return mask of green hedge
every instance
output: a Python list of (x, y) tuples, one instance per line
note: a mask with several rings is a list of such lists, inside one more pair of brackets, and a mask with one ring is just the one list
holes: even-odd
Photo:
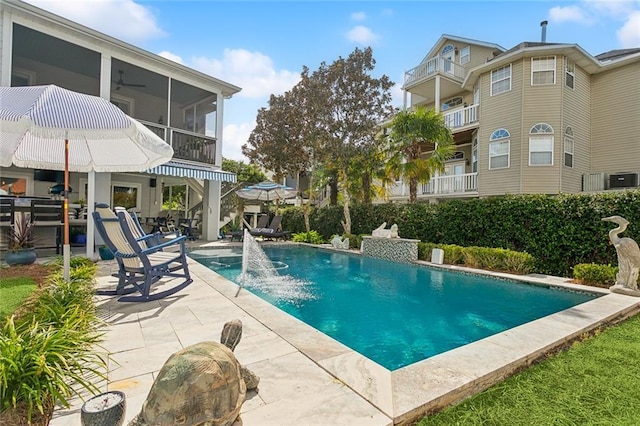
[(533, 267), (534, 261), (533, 257), (527, 253), (497, 248), (475, 247), (463, 247), (456, 245), (448, 244), (418, 243), (419, 259), (430, 261), (433, 248), (441, 248), (444, 253), (444, 264), (462, 265), (474, 268), (507, 272), (518, 274), (526, 274), (531, 272)]
[(577, 264), (573, 269), (573, 277), (582, 284), (607, 288), (615, 284), (618, 268), (611, 265), (602, 265), (591, 263), (587, 264)]
[[(630, 223), (629, 229), (622, 235), (640, 241), (640, 190), (628, 191), (615, 191), (597, 194), (562, 194), (557, 196), (535, 195), (514, 195), (466, 200), (451, 200), (435, 205), (425, 203), (407, 204), (354, 205), (351, 209), (352, 225), (352, 234), (369, 234), (383, 222), (398, 224), (400, 236), (438, 244), (453, 244), (466, 247), (490, 247), (530, 253), (535, 258), (534, 271), (541, 273), (564, 276), (570, 276), (574, 265), (582, 263), (617, 264), (615, 249), (609, 245), (608, 233), (615, 225), (600, 219), (616, 214), (625, 217)], [(316, 230), (327, 240), (334, 234), (342, 234), (343, 210), (341, 206), (312, 209), (310, 218), (311, 229)], [(305, 232), (302, 211), (298, 208), (290, 208), (283, 212), (283, 227), (294, 232)]]

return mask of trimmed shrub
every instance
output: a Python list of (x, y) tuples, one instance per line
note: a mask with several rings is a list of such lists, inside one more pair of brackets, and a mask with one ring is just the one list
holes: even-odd
[(312, 231), (306, 232), (297, 233), (293, 234), (293, 242), (303, 242), (313, 244), (321, 244), (325, 241), (317, 231), (313, 230)]
[(362, 235), (350, 234), (345, 233), (342, 237), (345, 238), (349, 238), (349, 248), (352, 249), (360, 249), (362, 241)]
[(607, 288), (615, 284), (618, 268), (611, 265), (604, 265), (592, 263), (586, 264), (579, 264), (573, 267), (573, 277), (582, 284), (587, 285)]

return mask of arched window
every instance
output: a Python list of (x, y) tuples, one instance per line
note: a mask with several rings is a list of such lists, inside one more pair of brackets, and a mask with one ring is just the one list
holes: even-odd
[(553, 135), (554, 131), (553, 129), (548, 123), (537, 123), (530, 129), (529, 148), (529, 166), (553, 166), (554, 137)]
[(491, 134), (490, 139), (492, 141), (505, 138), (509, 138), (510, 137), (510, 133), (505, 129), (501, 128), (496, 130)]
[(489, 170), (507, 168), (510, 166), (510, 133), (505, 129), (501, 128), (494, 131), (490, 136), (489, 151)]
[(564, 133), (564, 166), (569, 167), (573, 167), (574, 157), (574, 137), (572, 128), (569, 126), (567, 126)]
[(456, 49), (455, 48), (452, 44), (449, 43), (442, 48), (441, 53), (443, 55), (452, 51)]

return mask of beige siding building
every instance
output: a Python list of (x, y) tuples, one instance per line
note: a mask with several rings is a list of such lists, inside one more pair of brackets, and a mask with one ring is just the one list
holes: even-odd
[[(405, 107), (426, 106), (442, 113), (446, 124), (452, 131), (457, 149), (456, 155), (446, 163), (445, 171), (419, 187), (419, 200), (433, 202), (454, 197), (470, 198), (510, 194), (549, 194), (587, 192), (636, 187), (640, 186), (640, 48), (612, 51), (594, 57), (577, 45), (540, 42), (525, 42), (507, 50), (496, 44), (444, 34), (419, 64), (404, 74)], [(408, 199), (408, 186), (399, 180), (391, 189), (391, 200), (402, 201)]]

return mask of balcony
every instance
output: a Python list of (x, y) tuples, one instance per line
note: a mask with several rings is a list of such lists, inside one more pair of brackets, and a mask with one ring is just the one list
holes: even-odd
[(170, 144), (174, 150), (174, 159), (186, 160), (214, 165), (216, 164), (216, 139), (208, 136), (196, 133), (139, 120), (143, 124), (157, 135)]
[[(433, 177), (427, 184), (419, 184), (417, 194), (418, 198), (438, 197), (477, 196), (477, 173), (468, 173), (464, 174)], [(391, 198), (409, 197), (409, 187), (408, 183), (402, 182), (397, 182), (391, 189)]]
[(410, 70), (405, 72), (404, 86), (407, 87), (418, 83), (438, 73), (447, 76), (452, 77), (462, 82), (465, 76), (466, 71), (462, 65), (458, 64), (451, 60), (440, 56), (436, 56)]
[(444, 122), (447, 127), (453, 131), (464, 129), (472, 125), (479, 123), (479, 105), (476, 104), (452, 111), (443, 113)]

